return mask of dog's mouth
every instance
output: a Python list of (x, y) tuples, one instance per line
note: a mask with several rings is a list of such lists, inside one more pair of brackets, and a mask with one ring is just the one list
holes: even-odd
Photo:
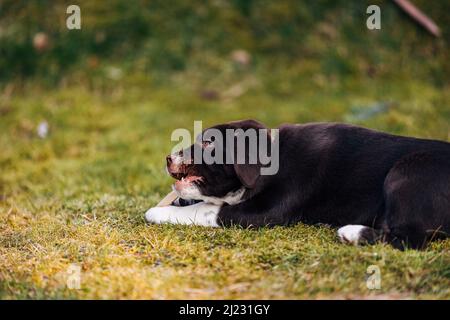
[(203, 181), (203, 177), (202, 177), (193, 173), (191, 169), (185, 166), (183, 166), (176, 171), (172, 171), (169, 167), (168, 170), (167, 170), (171, 177), (172, 177), (177, 180), (174, 185), (185, 185), (193, 183), (195, 183)]

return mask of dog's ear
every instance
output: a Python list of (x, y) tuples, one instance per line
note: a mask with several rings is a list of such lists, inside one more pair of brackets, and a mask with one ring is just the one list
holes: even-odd
[(243, 185), (247, 188), (251, 189), (255, 187), (258, 179), (260, 176), (260, 172), (261, 166), (258, 164), (238, 164), (234, 163), (234, 169), (238, 178)]
[[(262, 123), (252, 120), (243, 120), (245, 121), (236, 122), (235, 143), (234, 153), (235, 153), (233, 166), (236, 174), (241, 183), (247, 188), (251, 189), (255, 187), (259, 178), (260, 178), (262, 165), (260, 161), (260, 139), (266, 139), (264, 146), (270, 150), (270, 135), (267, 128)], [(241, 143), (244, 142), (245, 147), (243, 149)], [(252, 137), (253, 134), (254, 139), (244, 137)], [(263, 130), (261, 135), (259, 130)], [(261, 152), (267, 152), (267, 149)]]

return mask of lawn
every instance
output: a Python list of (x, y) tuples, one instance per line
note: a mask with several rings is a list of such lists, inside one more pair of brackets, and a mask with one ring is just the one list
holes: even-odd
[[(273, 127), (283, 122), (348, 121), (393, 133), (449, 140), (449, 93), (425, 82), (396, 80), (384, 81), (350, 78), (325, 87), (318, 81), (305, 82), (292, 80), (287, 88), (275, 74), (268, 78), (257, 70), (252, 73), (254, 85), (238, 98), (213, 100), (204, 99), (189, 81), (180, 81), (175, 87), (129, 76), (113, 84), (69, 85), (49, 90), (33, 85), (12, 89), (18, 91), (3, 99), (0, 122), (1, 141), (0, 264), (0, 297), (4, 299), (31, 298), (125, 298), (150, 299), (183, 298), (203, 299), (238, 298), (248, 299), (261, 298), (450, 298), (450, 241), (435, 242), (425, 251), (409, 250), (402, 252), (383, 245), (356, 247), (340, 244), (332, 227), (302, 225), (251, 230), (237, 228), (225, 229), (167, 225), (146, 225), (142, 214), (169, 191), (171, 180), (164, 172), (164, 158), (174, 144), (169, 137), (173, 129), (183, 127), (193, 130), (193, 120), (204, 120), (204, 126), (240, 118), (257, 118)], [(377, 264), (381, 273), (381, 289), (369, 290), (366, 285), (367, 267)], [(389, 101), (393, 107), (360, 120), (356, 115), (363, 109), (370, 109), (378, 101)], [(81, 286), (79, 290), (67, 288), (68, 271), (72, 264), (81, 268)], [(49, 124), (49, 135), (39, 139), (35, 129), (42, 120)]]
[[(250, 230), (240, 228), (214, 229), (192, 226), (146, 225), (143, 214), (169, 191), (172, 180), (164, 171), (165, 157), (176, 143), (169, 139), (174, 128), (193, 129), (193, 120), (202, 120), (204, 128), (217, 123), (254, 117), (273, 128), (285, 122), (298, 123), (325, 121), (348, 122), (396, 134), (450, 141), (449, 1), (414, 1), (442, 27), (442, 38), (433, 38), (398, 9), (392, 1), (259, 1), (171, 1), (132, 1), (112, 0), (108, 8), (101, 2), (81, 0), (82, 29), (68, 31), (65, 26), (66, 1), (6, 1), (0, 14), (0, 183), (0, 299), (129, 299), (344, 299), (349, 298), (450, 299), (450, 239), (433, 243), (424, 251), (399, 251), (383, 244), (361, 247), (342, 245), (331, 227), (301, 225)], [(382, 30), (370, 31), (365, 26), (367, 5), (373, 2), (382, 6)], [(378, 290), (366, 287), (374, 265), (380, 272), (381, 285)], [(50, 39), (41, 51), (32, 46), (36, 34)], [(80, 270), (80, 287), (72, 285), (74, 270)], [(239, 62), (235, 52), (248, 52), (248, 61)]]

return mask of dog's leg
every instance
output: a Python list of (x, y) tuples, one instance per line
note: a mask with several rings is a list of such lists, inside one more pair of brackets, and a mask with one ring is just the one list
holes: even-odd
[(147, 222), (159, 224), (166, 223), (204, 226), (213, 227), (218, 227), (217, 216), (221, 206), (201, 202), (193, 205), (182, 207), (173, 206), (161, 207), (155, 207), (148, 210), (145, 214), (145, 218)]
[(260, 194), (259, 196), (234, 205), (223, 206), (220, 211), (217, 219), (219, 224), (223, 226), (228, 226), (237, 225), (245, 228), (252, 227), (270, 227), (278, 225), (288, 225), (289, 221), (283, 217), (282, 212), (287, 210), (282, 206), (283, 204), (287, 206), (287, 203), (282, 201), (275, 201), (272, 195)]
[(386, 230), (384, 239), (395, 247), (401, 249), (410, 248), (423, 249), (429, 241), (435, 238), (445, 237), (450, 234), (450, 168), (449, 155), (436, 152), (418, 152), (406, 156), (395, 164), (385, 179), (384, 188), (386, 208), (385, 217)]
[(344, 243), (349, 243), (354, 245), (365, 244), (371, 244), (375, 243), (379, 239), (382, 232), (369, 227), (361, 225), (346, 225), (346, 226), (339, 228), (337, 233), (340, 240)]
[(423, 249), (430, 239), (446, 237), (450, 234), (450, 216), (449, 212), (450, 204), (450, 170), (449, 155), (435, 152), (418, 152), (406, 156), (397, 162), (389, 172), (384, 183), (385, 211), (381, 224), (381, 230), (375, 230), (368, 227), (356, 225), (344, 226), (338, 230), (338, 236), (342, 241), (357, 244), (365, 242), (372, 243), (378, 240), (391, 244), (395, 248), (403, 250), (407, 248)]

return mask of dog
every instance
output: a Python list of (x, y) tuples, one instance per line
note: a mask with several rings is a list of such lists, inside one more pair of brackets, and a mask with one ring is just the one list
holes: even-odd
[[(151, 208), (144, 216), (149, 223), (167, 223), (190, 224), (213, 227), (238, 225), (245, 228), (254, 227), (288, 226), (296, 223), (323, 224), (338, 228), (338, 238), (343, 242), (353, 244), (371, 244), (381, 240), (399, 249), (412, 248), (423, 249), (430, 240), (447, 237), (450, 233), (450, 143), (446, 142), (393, 135), (353, 125), (337, 123), (309, 123), (305, 124), (284, 124), (278, 128), (279, 160), (279, 169), (274, 175), (262, 175), (261, 170), (265, 165), (261, 163), (206, 164), (193, 162), (196, 149), (203, 153), (208, 149), (227, 157), (235, 150), (201, 139), (188, 148), (167, 156), (167, 171), (176, 181), (173, 188), (180, 198), (201, 201), (188, 206), (174, 206)], [(231, 129), (240, 131), (267, 129), (262, 123), (254, 120), (243, 120), (218, 125), (204, 131), (213, 129), (224, 134)], [(273, 140), (268, 130), (267, 136), (259, 139)], [(249, 154), (251, 146), (246, 142), (245, 152)]]

